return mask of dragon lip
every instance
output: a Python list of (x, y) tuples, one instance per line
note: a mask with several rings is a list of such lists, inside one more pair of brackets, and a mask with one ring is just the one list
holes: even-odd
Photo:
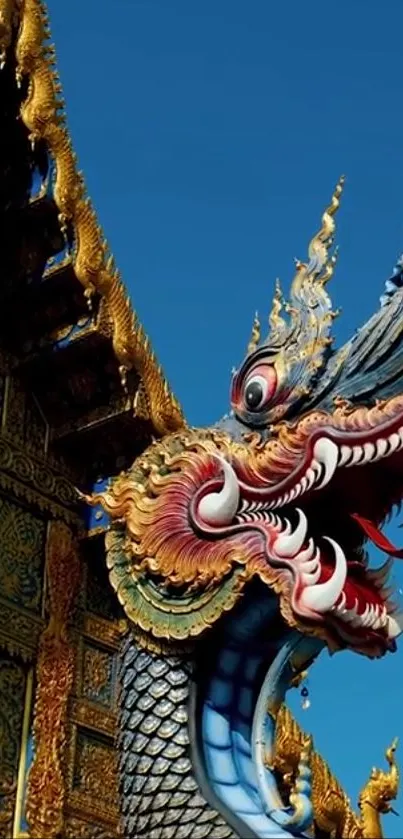
[(277, 485), (257, 489), (240, 480), (240, 485), (243, 495), (253, 498), (261, 498), (266, 508), (273, 510), (285, 506), (309, 492), (323, 489), (332, 479), (337, 469), (368, 465), (387, 458), (403, 449), (403, 428), (401, 417), (398, 425), (396, 421), (378, 429), (370, 429), (366, 432), (360, 431), (348, 433), (348, 437), (330, 429), (325, 431), (311, 443), (310, 455), (304, 462)]

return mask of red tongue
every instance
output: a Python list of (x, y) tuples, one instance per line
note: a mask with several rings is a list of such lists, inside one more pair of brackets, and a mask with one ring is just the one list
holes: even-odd
[(351, 514), (351, 517), (357, 522), (368, 537), (378, 548), (396, 558), (403, 558), (403, 549), (396, 548), (381, 531), (377, 528), (375, 524), (368, 519), (364, 518), (357, 514)]

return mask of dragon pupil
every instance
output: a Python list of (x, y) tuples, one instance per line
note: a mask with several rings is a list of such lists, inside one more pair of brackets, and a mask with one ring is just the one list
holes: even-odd
[(245, 397), (248, 407), (252, 409), (256, 409), (260, 404), (262, 400), (263, 394), (263, 390), (261, 384), (258, 382), (254, 382), (249, 384), (246, 390)]

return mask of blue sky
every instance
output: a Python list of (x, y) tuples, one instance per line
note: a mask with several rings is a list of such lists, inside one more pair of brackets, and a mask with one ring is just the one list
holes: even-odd
[[(376, 309), (383, 284), (403, 246), (403, 82), (402, 57), (403, 5), (400, 0), (389, 0), (386, 15), (376, 0), (342, 0), (330, 6), (318, 1), (273, 3), (263, 0), (157, 0), (84, 0), (50, 0), (49, 7), (71, 131), (92, 199), (135, 306), (191, 423), (207, 425), (227, 411), (230, 371), (243, 357), (255, 309), (267, 315), (277, 275), (287, 287), (293, 275), (293, 257), (305, 258), (306, 247), (339, 175), (345, 173), (348, 180), (338, 222), (339, 264), (331, 287), (335, 304), (344, 310), (335, 328), (339, 344)], [(403, 736), (403, 651), (377, 663), (344, 652), (330, 660), (326, 655), (314, 666), (310, 679), (312, 708), (301, 716), (316, 742), (354, 801), (373, 764), (383, 766), (383, 751), (395, 734)], [(386, 837), (397, 837), (403, 833), (403, 819), (390, 815), (384, 820)], [(403, 531), (392, 527), (390, 533), (403, 543)], [(403, 585), (402, 563), (395, 578)]]

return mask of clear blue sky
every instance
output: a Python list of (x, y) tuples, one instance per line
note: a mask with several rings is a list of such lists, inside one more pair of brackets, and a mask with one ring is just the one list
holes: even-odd
[[(340, 343), (376, 309), (383, 284), (403, 245), (403, 3), (399, 0), (344, 0), (328, 5), (316, 0), (282, 2), (231, 0), (84, 0), (50, 0), (49, 7), (73, 138), (93, 201), (134, 303), (191, 423), (203, 426), (227, 411), (230, 369), (242, 359), (255, 309), (268, 312), (275, 277), (279, 274), (286, 287), (292, 277), (294, 256), (304, 259), (309, 238), (316, 229), (323, 208), (341, 172), (348, 178), (339, 224), (340, 259), (333, 287), (334, 303), (344, 309), (336, 330)], [(354, 802), (373, 764), (383, 766), (383, 751), (395, 734), (400, 735), (403, 765), (403, 652), (374, 663), (347, 653), (318, 661), (310, 678), (312, 708), (302, 716), (307, 727), (315, 733), (316, 743), (344, 783)], [(385, 818), (386, 836), (403, 836), (403, 818)], [(403, 543), (403, 531), (392, 527), (390, 533)], [(402, 562), (397, 574), (403, 586)]]

